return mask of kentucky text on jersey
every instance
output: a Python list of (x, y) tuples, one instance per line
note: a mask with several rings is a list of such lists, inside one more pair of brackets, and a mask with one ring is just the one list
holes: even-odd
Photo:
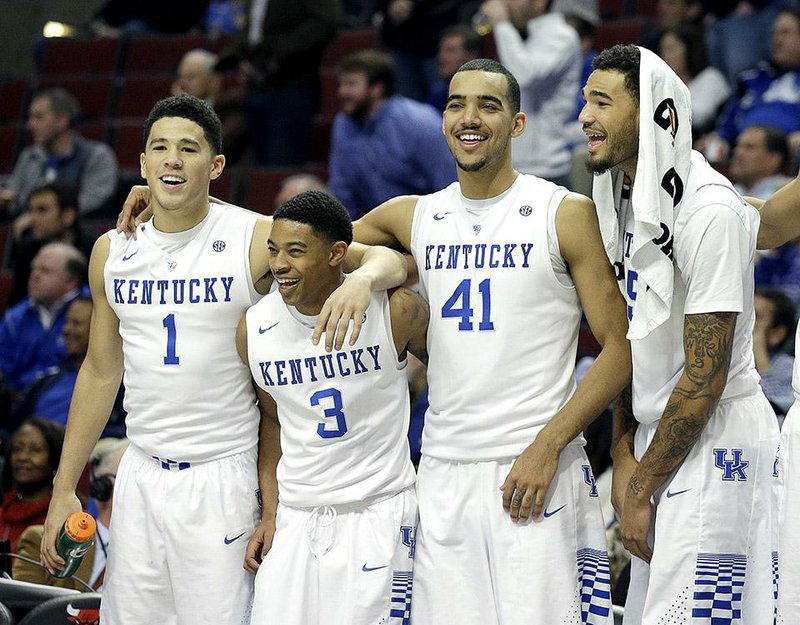
[(519, 243), (491, 244), (472, 244), (427, 245), (425, 249), (425, 270), (441, 269), (499, 268), (529, 267), (529, 259), (534, 243)]
[(144, 305), (161, 304), (186, 304), (226, 302), (231, 302), (231, 290), (234, 280), (232, 276), (164, 280), (115, 278), (113, 282), (114, 298), (114, 303), (121, 304), (140, 304)]
[(288, 360), (268, 361), (259, 362), (260, 371), (262, 375), (264, 386), (277, 386), (302, 384), (306, 381), (313, 382), (323, 378), (329, 379), (361, 374), (371, 371), (380, 371), (379, 354), (380, 345), (373, 345), (363, 349), (359, 348), (330, 354)]

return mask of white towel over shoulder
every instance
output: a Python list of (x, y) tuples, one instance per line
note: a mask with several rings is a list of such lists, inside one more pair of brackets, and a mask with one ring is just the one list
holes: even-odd
[[(631, 265), (638, 273), (639, 289), (628, 334), (629, 339), (642, 339), (669, 317), (672, 300), (674, 272), (672, 260), (672, 243), (674, 214), (683, 197), (684, 185), (688, 175), (691, 150), (691, 103), (688, 88), (659, 56), (640, 47), (641, 54), (640, 77), (640, 107), (638, 160), (631, 200), (634, 217), (634, 241), (631, 253)], [(622, 186), (622, 172), (608, 171), (595, 177), (593, 195), (607, 252), (612, 262), (618, 260), (619, 233), (618, 216)]]

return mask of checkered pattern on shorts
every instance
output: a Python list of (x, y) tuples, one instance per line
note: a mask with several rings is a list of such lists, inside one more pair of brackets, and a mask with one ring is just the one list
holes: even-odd
[(398, 623), (401, 625), (409, 625), (410, 621), (411, 602), (412, 598), (413, 574), (411, 571), (395, 571), (393, 574), (390, 618), (395, 619), (399, 619)]
[(581, 616), (583, 625), (597, 625), (605, 623), (611, 609), (611, 591), (609, 562), (607, 552), (589, 548), (585, 548), (577, 551), (577, 556), (581, 601)]
[(695, 575), (694, 606), (692, 610), (693, 625), (737, 625), (741, 623), (741, 601), (746, 576), (747, 556), (739, 554), (714, 554), (707, 553), (698, 555)]

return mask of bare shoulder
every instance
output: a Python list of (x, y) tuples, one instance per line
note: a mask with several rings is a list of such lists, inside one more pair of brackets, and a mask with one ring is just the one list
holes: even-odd
[(557, 213), (557, 219), (573, 220), (574, 219), (584, 219), (591, 216), (596, 222), (596, 212), (594, 202), (589, 198), (581, 194), (570, 192), (564, 197), (559, 205)]

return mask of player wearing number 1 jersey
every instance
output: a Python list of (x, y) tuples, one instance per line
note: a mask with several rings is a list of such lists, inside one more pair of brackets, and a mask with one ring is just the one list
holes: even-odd
[(380, 623), (401, 625), (408, 622), (413, 583), (412, 569), (417, 512), (413, 470), (406, 436), (410, 413), (405, 367), (407, 349), (424, 357), (427, 308), (421, 297), (406, 290), (373, 293), (358, 340), (351, 348), (331, 353), (305, 339), (325, 301), (343, 280), (341, 262), (352, 239), (352, 225), (346, 209), (329, 194), (310, 190), (290, 199), (276, 211), (269, 240), (270, 268), (280, 288), (250, 309), (238, 327), (237, 346), (257, 385), (265, 427), (270, 428), (271, 453), (263, 455), (258, 466), (264, 499), (264, 519), (249, 545), (247, 565), (257, 570), (253, 625), (350, 625), (356, 623)]
[[(68, 420), (66, 439), (42, 542), (42, 560), (51, 570), (64, 565), (54, 550), (55, 536), (68, 514), (81, 508), (74, 491), (87, 457), (105, 423), (124, 371), (128, 433), (131, 444), (120, 465), (115, 482), (115, 508), (101, 614), (105, 625), (180, 625), (249, 623), (254, 577), (242, 568), (248, 539), (258, 524), (257, 444), (259, 440), (259, 416), (247, 368), (237, 357), (234, 334), (241, 315), (268, 288), (266, 241), (271, 222), (237, 207), (208, 203), (209, 182), (223, 171), (219, 118), (201, 101), (190, 96), (179, 96), (158, 102), (145, 123), (145, 146), (140, 165), (151, 194), (153, 220), (138, 227), (136, 239), (112, 232), (97, 240), (90, 264), (90, 283), (94, 305), (88, 352), (77, 381)], [(372, 283), (385, 289), (398, 275), (388, 285), (373, 277), (350, 294), (359, 299)], [(384, 258), (395, 254), (384, 250)]]
[[(624, 305), (602, 245), (592, 201), (541, 179), (519, 174), (511, 166), (511, 139), (524, 132), (526, 116), (519, 112), (519, 85), (501, 64), (484, 59), (465, 63), (451, 80), (442, 128), (458, 167), (458, 183), (430, 196), (395, 198), (356, 221), (356, 239), (369, 243), (399, 245), (413, 253), (430, 310), (428, 338), (429, 409), (426, 416), (417, 486), (420, 516), (415, 565), (415, 589), (412, 622), (428, 625), (463, 623), (517, 625), (539, 623), (577, 625), (611, 623), (609, 571), (603, 528), (594, 480), (582, 446), (581, 432), (631, 380)], [(574, 366), (581, 307), (603, 348), (592, 368), (576, 389)]]

